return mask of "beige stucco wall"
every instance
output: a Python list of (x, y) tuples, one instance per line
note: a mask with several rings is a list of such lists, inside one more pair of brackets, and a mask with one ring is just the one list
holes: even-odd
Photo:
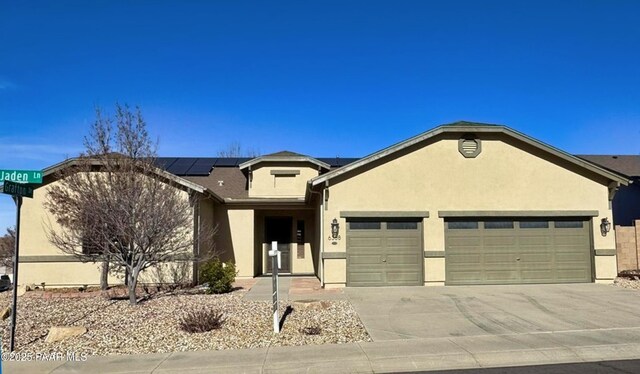
[[(444, 219), (438, 217), (438, 211), (544, 210), (548, 211), (571, 210), (595, 210), (600, 214), (592, 220), (594, 249), (615, 249), (615, 240), (613, 231), (604, 238), (599, 231), (600, 218), (613, 218), (609, 207), (607, 181), (600, 177), (592, 175), (587, 176), (576, 173), (556, 163), (529, 152), (540, 152), (508, 139), (512, 144), (496, 139), (482, 141), (482, 152), (475, 158), (465, 158), (458, 152), (458, 139), (442, 139), (386, 161), (348, 179), (336, 178), (330, 181), (328, 209), (324, 211), (324, 231), (330, 233), (330, 223), (335, 217), (340, 224), (342, 239), (335, 245), (324, 238), (324, 252), (346, 252), (345, 241), (346, 220), (340, 217), (340, 211), (429, 211), (430, 217), (424, 219), (424, 251), (443, 251), (445, 247), (444, 238)], [(344, 276), (340, 275), (346, 267), (346, 260), (324, 260), (326, 283), (345, 283)], [(425, 259), (425, 282), (440, 282), (444, 280), (444, 259)], [(601, 258), (595, 258), (596, 276), (599, 280), (611, 280), (615, 275), (615, 257)]]
[(221, 259), (233, 261), (236, 265), (238, 273), (238, 277), (252, 277), (255, 275), (254, 264), (254, 209), (231, 209), (223, 205), (220, 205), (215, 208), (214, 215), (217, 231), (215, 238), (215, 242), (216, 250), (222, 253)]
[[(304, 197), (306, 192), (307, 184), (308, 180), (318, 176), (318, 171), (317, 166), (312, 166), (308, 163), (292, 163), (264, 163), (254, 166), (252, 173), (252, 180), (249, 187), (249, 197)], [(283, 171), (300, 172), (296, 175), (272, 175), (271, 171)]]
[[(70, 255), (65, 254), (49, 242), (46, 233), (53, 229), (58, 232), (62, 229), (44, 207), (46, 196), (51, 187), (59, 184), (58, 180), (44, 185), (34, 190), (34, 195), (32, 199), (24, 198), (21, 213), (20, 258), (21, 258), (18, 283), (23, 284), (46, 282), (46, 284), (64, 286), (73, 286), (86, 284), (90, 285), (99, 284), (100, 280), (100, 265), (93, 263), (69, 262), (55, 262), (55, 255), (69, 259)], [(122, 283), (121, 279), (111, 276), (109, 280), (112, 284)], [(193, 225), (191, 225), (185, 234), (189, 236), (193, 235)], [(181, 191), (181, 196), (185, 199), (190, 199), (187, 191)], [(148, 279), (151, 274), (146, 274)]]

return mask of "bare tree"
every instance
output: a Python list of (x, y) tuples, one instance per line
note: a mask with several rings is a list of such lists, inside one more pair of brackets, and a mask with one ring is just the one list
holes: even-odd
[(12, 228), (7, 228), (7, 232), (4, 236), (0, 237), (0, 266), (4, 266), (5, 268), (9, 269), (13, 267), (13, 256), (15, 248), (16, 232), (14, 227), (10, 227)]
[(225, 149), (218, 151), (218, 157), (252, 157), (252, 158), (260, 156), (260, 152), (254, 148), (250, 148), (246, 150), (244, 150), (239, 142), (235, 141), (229, 144)]
[[(55, 230), (50, 223), (47, 232), (50, 241), (63, 252), (73, 255), (85, 262), (105, 261), (124, 272), (131, 305), (137, 303), (136, 290), (139, 274), (152, 266), (177, 260), (188, 261), (198, 260), (194, 250), (197, 239), (207, 244), (208, 238), (194, 235), (193, 211), (198, 198), (181, 188), (171, 175), (154, 167), (157, 143), (151, 140), (139, 108), (132, 112), (128, 106), (116, 105), (115, 122), (98, 110), (96, 120), (84, 142), (86, 151), (77, 160), (75, 166), (62, 169), (57, 177), (59, 183), (51, 185), (45, 204), (46, 209), (51, 213), (63, 230)], [(205, 232), (213, 234), (213, 229)]]

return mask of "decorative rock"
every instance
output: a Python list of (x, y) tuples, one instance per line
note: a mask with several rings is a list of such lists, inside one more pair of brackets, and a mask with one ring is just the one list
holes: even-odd
[(9, 306), (5, 308), (0, 312), (0, 317), (3, 321), (4, 320), (11, 316), (12, 310), (13, 309)]
[(26, 285), (25, 288), (26, 286), (26, 291), (35, 291), (37, 286), (33, 283)]
[(17, 296), (21, 296), (25, 294), (27, 291), (28, 286), (24, 285), (18, 285), (17, 292)]
[(87, 328), (80, 326), (73, 326), (69, 327), (51, 327), (47, 336), (45, 340), (46, 343), (50, 343), (60, 341), (69, 338), (83, 335), (87, 332)]
[(311, 300), (303, 300), (293, 301), (292, 305), (294, 309), (299, 311), (306, 310), (316, 310), (327, 309), (330, 307), (331, 303), (327, 301), (314, 300), (310, 299)]

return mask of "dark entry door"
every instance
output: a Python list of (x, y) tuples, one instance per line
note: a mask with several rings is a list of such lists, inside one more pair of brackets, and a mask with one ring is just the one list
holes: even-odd
[(292, 217), (265, 217), (265, 243), (268, 245), (264, 255), (267, 260), (267, 272), (272, 272), (272, 262), (268, 255), (272, 241), (278, 241), (278, 250), (281, 251), (281, 267), (278, 272), (287, 273), (291, 273), (291, 256), (290, 252), (292, 237)]

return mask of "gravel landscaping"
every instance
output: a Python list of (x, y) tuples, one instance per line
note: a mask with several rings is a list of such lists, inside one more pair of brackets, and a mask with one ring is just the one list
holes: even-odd
[[(49, 298), (33, 297), (28, 293), (18, 299), (18, 322), (16, 338), (16, 352), (71, 352), (93, 355), (128, 354), (183, 351), (233, 349), (260, 347), (332, 343), (336, 344), (371, 340), (354, 309), (347, 300), (324, 301), (321, 308), (295, 308), (287, 316), (280, 334), (273, 334), (271, 302), (244, 300), (242, 290), (225, 295), (185, 294), (157, 296), (136, 306), (130, 306), (127, 300), (108, 300), (99, 296), (80, 298)], [(178, 321), (186, 312), (204, 308), (224, 312), (225, 321), (220, 329), (202, 333), (187, 333), (179, 329)], [(52, 343), (45, 343), (45, 338), (51, 326), (85, 326), (88, 330), (87, 334)], [(3, 352), (7, 352), (10, 329), (10, 318), (1, 322), (3, 329)], [(11, 304), (11, 292), (0, 293), (0, 309)], [(282, 302), (280, 308), (282, 314), (291, 303)], [(316, 333), (320, 334), (310, 336), (302, 331)]]
[(634, 280), (622, 277), (617, 277), (614, 281), (614, 286), (630, 289), (640, 289), (640, 280)]

